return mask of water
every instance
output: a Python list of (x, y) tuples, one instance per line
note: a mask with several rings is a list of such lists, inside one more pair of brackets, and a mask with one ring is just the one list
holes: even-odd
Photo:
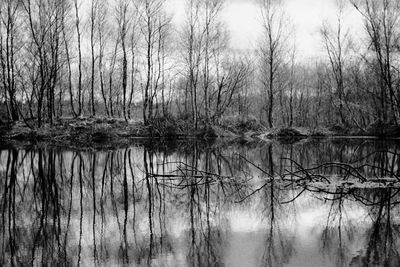
[[(357, 171), (363, 178), (399, 177), (400, 144), (394, 141), (354, 140), (323, 140), (305, 141), (294, 144), (281, 144), (277, 142), (250, 145), (206, 144), (198, 142), (170, 144), (162, 146), (149, 142), (115, 150), (87, 150), (77, 151), (42, 145), (22, 148), (7, 147), (0, 150), (0, 188), (1, 192), (0, 245), (0, 266), (18, 265), (107, 266), (121, 265), (130, 266), (398, 266), (400, 262), (400, 244), (399, 190), (396, 185), (362, 188), (358, 186), (350, 188), (333, 186), (322, 188), (282, 180), (289, 173), (302, 175), (301, 169), (313, 167), (328, 162), (344, 163), (358, 167)], [(328, 165), (314, 170), (313, 174), (342, 177), (351, 176), (345, 167)]]

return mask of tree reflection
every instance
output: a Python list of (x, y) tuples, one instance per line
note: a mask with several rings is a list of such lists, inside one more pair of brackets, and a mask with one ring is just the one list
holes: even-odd
[(326, 218), (326, 224), (323, 229), (322, 234), (321, 243), (322, 241), (321, 249), (328, 257), (332, 257), (337, 266), (347, 266), (348, 260), (349, 249), (346, 245), (346, 240), (342, 235), (346, 235), (350, 238), (354, 233), (353, 225), (349, 221), (347, 226), (343, 223), (348, 221), (346, 216), (347, 212), (345, 203), (346, 197), (347, 192), (342, 188), (338, 188), (333, 194), (331, 200), (328, 215)]
[[(307, 209), (321, 208), (325, 225), (317, 232), (320, 240), (320, 253), (336, 266), (372, 266), (379, 265), (394, 266), (400, 263), (399, 251), (398, 188), (372, 189), (356, 189), (314, 190), (291, 183), (282, 184), (282, 174), (288, 171), (295, 174), (297, 167), (289, 158), (307, 169), (326, 160), (340, 160), (347, 163), (363, 165), (357, 170), (364, 175), (397, 177), (399, 159), (397, 147), (387, 147), (389, 152), (377, 151), (375, 144), (342, 144), (338, 146), (332, 143), (304, 144), (286, 144), (268, 143), (258, 147), (205, 145), (199, 142), (193, 142), (183, 147), (156, 149), (148, 144), (113, 150), (70, 151), (49, 147), (0, 150), (1, 229), (0, 266), (38, 265), (166, 265), (217, 266), (226, 264), (232, 235), (237, 234), (234, 222), (241, 213), (253, 213), (262, 223), (255, 231), (262, 240), (261, 248), (257, 255), (259, 265), (280, 266), (291, 263), (297, 258), (300, 241), (297, 218)], [(363, 224), (350, 216), (354, 208), (368, 214)], [(326, 168), (317, 175), (339, 173), (338, 169)], [(360, 252), (355, 257), (354, 247)], [(342, 169), (342, 175), (348, 174)], [(257, 194), (250, 194), (258, 189)]]
[[(266, 266), (282, 266), (288, 263), (287, 260), (290, 259), (294, 250), (292, 237), (286, 235), (282, 229), (284, 222), (283, 218), (288, 211), (282, 207), (281, 203), (287, 192), (280, 190), (278, 185), (274, 179), (278, 177), (277, 174), (276, 167), (274, 162), (273, 145), (269, 144), (266, 150), (265, 158), (263, 158), (264, 165), (263, 168), (270, 179), (262, 192), (261, 200), (263, 204), (263, 210), (264, 220), (267, 224), (267, 230), (265, 236), (265, 246), (261, 261), (261, 265)], [(292, 210), (289, 212), (296, 212)]]
[(393, 214), (398, 213), (398, 198), (395, 198), (399, 191), (397, 188), (395, 193), (392, 189), (383, 189), (373, 192), (367, 196), (375, 204), (370, 206), (369, 213), (372, 223), (371, 227), (366, 230), (366, 246), (363, 252), (352, 259), (351, 264), (353, 266), (397, 266), (400, 264), (399, 239), (399, 222)]

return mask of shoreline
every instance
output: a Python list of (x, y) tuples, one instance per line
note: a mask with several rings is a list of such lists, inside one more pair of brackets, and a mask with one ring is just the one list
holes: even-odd
[(153, 124), (145, 125), (140, 121), (133, 121), (127, 122), (120, 119), (88, 118), (67, 119), (58, 120), (53, 126), (47, 125), (39, 129), (31, 129), (23, 121), (0, 126), (0, 143), (13, 143), (17, 142), (35, 144), (40, 142), (57, 143), (63, 146), (96, 147), (108, 147), (126, 145), (151, 140), (158, 140), (158, 142), (181, 141), (197, 141), (212, 142), (218, 139), (230, 142), (241, 143), (264, 142), (276, 140), (283, 143), (294, 143), (306, 139), (377, 139), (400, 140), (400, 126), (393, 126), (385, 130), (381, 127), (364, 132), (356, 131), (333, 131), (328, 128), (322, 128), (314, 129), (302, 127), (268, 129), (260, 125), (248, 127), (233, 125), (218, 125), (204, 126), (194, 129), (189, 122), (181, 121), (180, 122), (164, 120), (157, 121)]

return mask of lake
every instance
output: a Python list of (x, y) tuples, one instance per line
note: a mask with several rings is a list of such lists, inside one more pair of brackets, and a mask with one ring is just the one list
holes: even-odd
[(400, 266), (400, 191), (397, 181), (400, 176), (400, 142), (369, 139), (316, 139), (284, 144), (277, 141), (244, 144), (219, 142), (205, 143), (200, 141), (167, 143), (148, 141), (113, 150), (89, 149), (72, 150), (44, 144), (28, 146), (2, 146), (0, 153), (1, 220), (0, 225), (0, 265), (69, 266), (327, 266)]

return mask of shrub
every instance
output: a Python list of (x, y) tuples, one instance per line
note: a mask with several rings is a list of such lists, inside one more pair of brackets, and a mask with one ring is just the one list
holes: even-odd
[(237, 132), (260, 131), (263, 127), (260, 123), (255, 117), (251, 116), (250, 116), (246, 118), (242, 116), (236, 116), (238, 115), (234, 116), (230, 116), (224, 117), (221, 121), (221, 126), (225, 128), (235, 130), (233, 131)]
[(283, 128), (278, 131), (276, 135), (279, 137), (295, 137), (299, 137), (303, 136), (298, 130), (290, 128)]

